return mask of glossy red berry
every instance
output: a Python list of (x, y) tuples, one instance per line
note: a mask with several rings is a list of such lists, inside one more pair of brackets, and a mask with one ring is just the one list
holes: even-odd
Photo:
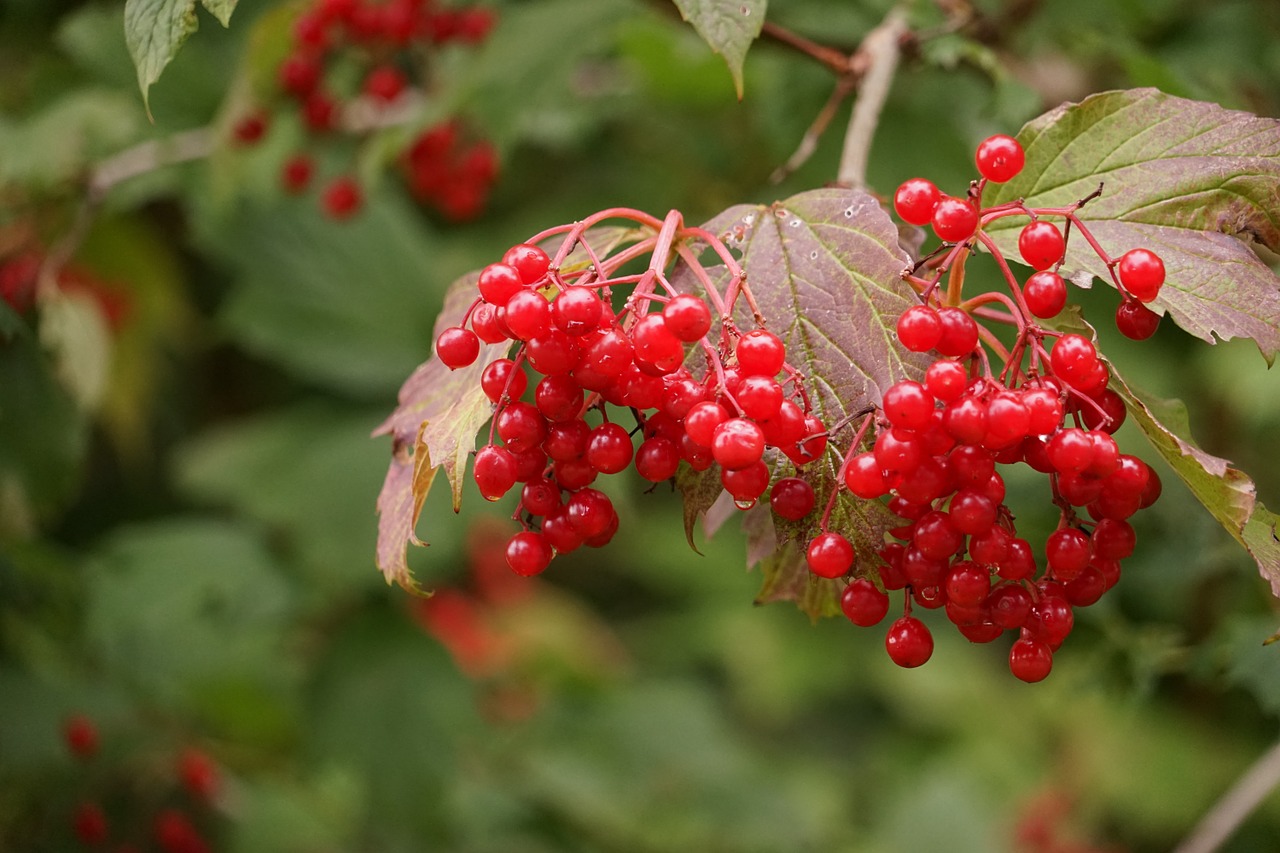
[(902, 183), (895, 192), (894, 201), (894, 209), (904, 221), (912, 225), (921, 226), (929, 224), (932, 219), (935, 209), (941, 197), (941, 193), (933, 183), (923, 178), (912, 178)]
[(1065, 240), (1057, 226), (1051, 222), (1042, 219), (1027, 224), (1020, 233), (1018, 243), (1020, 255), (1028, 265), (1037, 270), (1047, 270), (1062, 260), (1065, 249)]
[(1009, 658), (1009, 664), (1012, 674), (1020, 680), (1029, 683), (1035, 683), (1041, 681), (1048, 676), (1052, 668), (1052, 649), (1047, 643), (1032, 638), (1022, 638), (1015, 642), (1011, 648)]
[(1152, 311), (1135, 299), (1124, 299), (1117, 308), (1116, 317), (1117, 328), (1122, 334), (1131, 339), (1141, 341), (1149, 338), (1156, 332), (1161, 319), (1160, 315)]
[(709, 333), (712, 323), (711, 311), (704, 300), (691, 294), (682, 294), (672, 298), (663, 308), (662, 313), (665, 324), (675, 337), (684, 342), (697, 342)]
[(492, 445), (480, 449), (476, 455), (473, 470), (473, 475), (479, 491), (486, 500), (493, 501), (498, 500), (515, 485), (517, 473), (515, 460), (511, 452), (505, 448)]
[[(636, 451), (635, 466), (638, 474), (646, 480), (657, 483), (667, 480), (675, 475), (681, 458), (679, 449), (675, 443), (666, 438), (655, 436), (645, 440)], [(767, 486), (767, 470), (765, 484)]]
[(966, 240), (973, 235), (978, 223), (978, 211), (969, 201), (945, 195), (937, 204), (931, 220), (933, 229), (939, 238), (946, 242), (956, 243)]
[(523, 531), (516, 534), (508, 541), (505, 554), (508, 565), (516, 574), (524, 576), (534, 576), (545, 570), (553, 557), (552, 547), (546, 540), (542, 533), (531, 531)]
[(957, 307), (943, 307), (936, 312), (942, 324), (943, 332), (936, 346), (937, 351), (943, 355), (953, 357), (966, 356), (972, 353), (978, 344), (979, 332), (977, 324), (969, 314)]
[(857, 578), (846, 587), (841, 596), (841, 610), (850, 621), (861, 627), (869, 627), (879, 623), (886, 616), (890, 604), (888, 595), (880, 590), (871, 582), (864, 578)]
[(1027, 279), (1023, 290), (1024, 298), (1031, 313), (1038, 318), (1047, 319), (1057, 316), (1065, 306), (1067, 299), (1067, 290), (1065, 282), (1057, 273), (1045, 270), (1035, 273)]
[(770, 502), (773, 512), (782, 518), (792, 521), (798, 521), (804, 518), (813, 510), (815, 503), (815, 494), (811, 484), (797, 477), (788, 477), (777, 480), (770, 492)]
[(541, 281), (549, 269), (551, 260), (547, 253), (539, 247), (531, 244), (522, 243), (512, 247), (504, 253), (502, 262), (516, 269), (522, 283), (531, 286)]
[(1020, 173), (1025, 163), (1025, 153), (1021, 145), (1012, 137), (1005, 135), (993, 135), (979, 144), (975, 154), (975, 162), (980, 173), (990, 181), (1000, 183), (1007, 182)]
[(332, 181), (325, 189), (321, 201), (323, 210), (330, 218), (340, 221), (348, 219), (355, 215), (359, 210), (363, 202), (363, 193), (359, 185), (354, 178), (347, 176), (340, 176)]
[(1165, 279), (1165, 269), (1162, 259), (1152, 251), (1138, 247), (1127, 252), (1119, 259), (1117, 271), (1121, 285), (1137, 300), (1144, 303), (1150, 302), (1156, 298)]
[(915, 617), (905, 616), (895, 621), (888, 630), (885, 643), (887, 652), (892, 661), (900, 667), (911, 668), (923, 665), (931, 657), (934, 644), (932, 636), (926, 625)]
[(711, 447), (714, 458), (724, 469), (733, 470), (748, 467), (761, 459), (765, 446), (765, 438), (759, 425), (749, 419), (741, 418), (730, 418), (715, 427)]
[(436, 342), (436, 352), (442, 362), (452, 370), (471, 365), (478, 357), (480, 346), (480, 342), (475, 333), (467, 329), (459, 327), (448, 327), (440, 334)]
[(1055, 375), (1073, 387), (1080, 388), (1100, 364), (1097, 351), (1091, 341), (1081, 335), (1072, 333), (1061, 336), (1050, 351), (1050, 364)]
[(809, 544), (806, 554), (806, 561), (811, 572), (819, 577), (828, 578), (837, 578), (846, 574), (852, 566), (855, 554), (853, 547), (842, 534), (835, 532), (824, 532), (815, 537)]
[(895, 327), (900, 341), (907, 350), (914, 352), (926, 352), (938, 345), (943, 333), (942, 323), (934, 309), (924, 305), (915, 305), (905, 310), (900, 316)]
[(776, 335), (764, 329), (754, 329), (739, 339), (736, 346), (738, 366), (743, 375), (759, 375), (773, 377), (780, 372), (785, 361), (785, 345)]
[(550, 304), (542, 294), (534, 290), (521, 289), (508, 299), (504, 308), (505, 322), (513, 337), (519, 340), (527, 341), (546, 333), (551, 327), (552, 317)]

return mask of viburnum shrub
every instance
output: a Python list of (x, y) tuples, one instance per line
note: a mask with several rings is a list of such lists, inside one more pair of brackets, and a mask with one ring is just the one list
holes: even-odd
[[(762, 205), (737, 205), (695, 227), (676, 210), (663, 217), (615, 207), (528, 236), (450, 289), (435, 330), (435, 354), (404, 383), (399, 406), (378, 432), (393, 435), (393, 460), (380, 496), (379, 564), (388, 578), (416, 590), (405, 555), (436, 467), (444, 468), (458, 506), (469, 478), (483, 498), (513, 505), (505, 558), (516, 575), (540, 575), (565, 552), (606, 546), (623, 524), (602, 478), (627, 476), (644, 484), (671, 481), (684, 498), (689, 540), (698, 517), (719, 522), (736, 507), (765, 580), (758, 600), (794, 599), (813, 616), (842, 614), (859, 627), (891, 621), (884, 638), (888, 657), (905, 668), (923, 665), (933, 654), (935, 630), (948, 622), (973, 644), (1007, 638), (1009, 671), (1027, 683), (1046, 678), (1077, 617), (1114, 587), (1139, 538), (1132, 520), (1162, 494), (1162, 475), (1113, 435), (1128, 420), (1257, 561), (1263, 574), (1280, 591), (1270, 513), (1257, 502), (1247, 476), (1196, 447), (1165, 404), (1145, 397), (1123, 379), (1068, 291), (1099, 277), (1119, 293), (1114, 327), (1135, 342), (1155, 335), (1164, 315), (1200, 338), (1250, 336), (1269, 359), (1280, 350), (1280, 287), (1246, 240), (1279, 241), (1259, 200), (1275, 189), (1266, 177), (1229, 187), (1230, 176), (1265, 174), (1280, 150), (1277, 122), (1144, 90), (1105, 93), (1051, 111), (1013, 135), (997, 134), (977, 143), (969, 185), (943, 188), (924, 177), (910, 177), (885, 197), (862, 190), (866, 99), (856, 104), (837, 185)], [(1005, 478), (1039, 477), (1057, 522), (1034, 535), (1008, 500)], [(863, 43), (867, 63), (902, 37), (892, 17)], [(1168, 144), (1116, 153), (1116, 145), (1155, 126)], [(1229, 289), (1219, 281), (1228, 257), (1234, 279)]]

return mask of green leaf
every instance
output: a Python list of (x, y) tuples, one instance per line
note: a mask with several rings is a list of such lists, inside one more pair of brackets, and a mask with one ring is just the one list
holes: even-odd
[[(149, 90), (186, 40), (198, 27), (196, 0), (126, 0), (124, 12), (125, 39), (136, 69), (144, 104), (148, 103)], [(238, 0), (201, 0), (202, 4), (225, 26), (229, 26), (229, 20)]]
[[(899, 244), (897, 228), (874, 197), (857, 190), (824, 189), (803, 193), (772, 205), (739, 205), (717, 216), (704, 227), (723, 236), (730, 247), (739, 250), (751, 291), (770, 328), (785, 341), (789, 361), (805, 377), (813, 408), (830, 428), (879, 403), (883, 391), (902, 378), (921, 375), (924, 362), (898, 346), (892, 321), (914, 301), (900, 276), (910, 260)], [(819, 531), (817, 518), (774, 528), (767, 514), (748, 530), (750, 552), (777, 551), (760, 562), (765, 582), (758, 601), (795, 599), (812, 617), (833, 612), (835, 585), (813, 584), (798, 548), (782, 548), (792, 542), (803, 546)], [(847, 494), (838, 499), (830, 527), (847, 535), (858, 553), (860, 571), (872, 572), (875, 554), (893, 520), (881, 503), (854, 500)], [(785, 457), (773, 457), (771, 467), (775, 477), (797, 474), (811, 483), (823, 507), (837, 473), (832, 452), (825, 459), (795, 473)], [(684, 481), (687, 531), (709, 500), (704, 480)], [(844, 453), (856, 429), (843, 425), (831, 439), (830, 448)]]
[(743, 66), (747, 50), (759, 35), (766, 16), (767, 0), (674, 0), (683, 18), (694, 26), (699, 35), (709, 44), (713, 51), (723, 56), (733, 77), (738, 96), (743, 97)]
[[(983, 202), (994, 205), (1022, 198), (1032, 207), (1063, 207), (1078, 201), (1103, 185), (1103, 195), (1085, 205), (1078, 213), (1106, 251), (1115, 257), (1132, 248), (1148, 247), (1164, 259), (1168, 278), (1154, 305), (1167, 311), (1178, 325), (1208, 342), (1242, 336), (1254, 340), (1269, 364), (1280, 349), (1280, 280), (1254, 252), (1253, 245), (1280, 252), (1280, 220), (1275, 199), (1280, 198), (1280, 121), (1171, 96), (1152, 89), (1102, 93), (1056, 109), (1027, 124), (1017, 136), (1028, 153), (1024, 171), (1009, 183), (991, 187)], [(1105, 266), (1077, 234), (1067, 254), (1067, 266), (1082, 272), (1076, 282), (1087, 285), (1092, 275), (1111, 281)], [(1010, 216), (993, 223), (990, 232), (1009, 256), (1017, 258), (1016, 237), (1024, 219)]]

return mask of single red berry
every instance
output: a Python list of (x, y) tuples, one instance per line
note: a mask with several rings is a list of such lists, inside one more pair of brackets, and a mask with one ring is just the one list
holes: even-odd
[(154, 820), (153, 832), (156, 843), (166, 853), (208, 853), (209, 847), (187, 815), (176, 809), (169, 808), (160, 812)]
[(712, 323), (711, 311), (704, 300), (691, 294), (681, 294), (671, 299), (664, 307), (662, 313), (666, 326), (682, 342), (697, 342), (709, 333)]
[(1144, 303), (1150, 302), (1156, 298), (1165, 279), (1165, 269), (1162, 259), (1152, 251), (1138, 247), (1127, 252), (1119, 259), (1117, 272), (1121, 285), (1137, 300)]
[(1052, 667), (1052, 649), (1047, 643), (1031, 638), (1022, 638), (1015, 642), (1011, 648), (1009, 658), (1009, 666), (1013, 675), (1024, 682), (1033, 683), (1041, 681), (1049, 675)]
[(683, 342), (673, 334), (665, 322), (663, 315), (659, 313), (652, 313), (644, 316), (632, 329), (631, 334), (637, 364), (648, 363), (660, 374), (668, 374), (679, 368), (684, 359)]
[(762, 460), (739, 470), (721, 470), (721, 482), (723, 487), (730, 495), (740, 509), (752, 508), (768, 487), (770, 474), (767, 464)]
[(1060, 230), (1051, 222), (1041, 219), (1032, 222), (1025, 226), (1020, 233), (1018, 243), (1020, 254), (1027, 264), (1037, 270), (1047, 270), (1062, 260), (1065, 249), (1065, 240)]
[(915, 305), (905, 310), (898, 319), (896, 326), (898, 338), (905, 348), (913, 352), (926, 352), (938, 345), (943, 333), (942, 323), (934, 309), (924, 305)]
[(1067, 299), (1067, 291), (1065, 283), (1061, 276), (1054, 272), (1040, 271), (1029, 277), (1024, 286), (1024, 298), (1031, 313), (1038, 318), (1047, 319), (1057, 316), (1065, 306)]
[(771, 489), (770, 502), (773, 512), (782, 518), (792, 521), (799, 521), (809, 514), (815, 506), (815, 494), (811, 484), (797, 477), (786, 477), (778, 480)]
[(1119, 331), (1128, 338), (1140, 341), (1151, 337), (1157, 329), (1161, 319), (1160, 315), (1152, 311), (1135, 299), (1125, 298), (1118, 307), (1116, 314), (1116, 324)]
[(1078, 389), (1088, 380), (1100, 363), (1097, 351), (1091, 341), (1081, 335), (1072, 333), (1061, 336), (1050, 351), (1050, 364), (1054, 374), (1069, 385)]
[(936, 312), (942, 324), (943, 332), (936, 346), (937, 351), (945, 356), (956, 357), (971, 355), (978, 345), (979, 332), (977, 324), (968, 313), (957, 307), (943, 307)]
[(516, 462), (511, 452), (503, 447), (490, 445), (480, 449), (476, 455), (473, 470), (473, 475), (479, 491), (486, 500), (497, 501), (513, 487), (516, 481)]
[(945, 242), (958, 243), (972, 236), (978, 224), (978, 213), (974, 205), (968, 201), (945, 195), (937, 204), (932, 217), (932, 226), (936, 235)]
[(524, 287), (520, 273), (514, 266), (504, 263), (496, 263), (486, 266), (481, 272), (477, 281), (478, 290), (486, 302), (496, 306), (505, 306), (508, 300)]
[(846, 587), (841, 596), (841, 610), (849, 620), (860, 627), (869, 627), (879, 623), (886, 616), (890, 604), (888, 595), (880, 590), (870, 581), (864, 578), (857, 578)]
[(86, 759), (92, 758), (96, 754), (99, 747), (99, 733), (96, 725), (88, 716), (81, 714), (76, 714), (67, 718), (63, 725), (63, 735), (68, 748), (77, 758)]
[(992, 590), (987, 600), (987, 606), (992, 622), (1005, 630), (1022, 628), (1030, 614), (1033, 604), (1032, 596), (1022, 585), (1014, 583), (1003, 583)]
[(499, 403), (505, 394), (510, 400), (518, 400), (524, 393), (527, 387), (528, 378), (524, 371), (518, 369), (512, 360), (503, 358), (495, 361), (486, 366), (481, 375), (481, 388), (492, 403)]
[(765, 438), (759, 425), (752, 421), (744, 418), (730, 418), (715, 427), (711, 447), (714, 458), (724, 469), (733, 470), (748, 467), (761, 459), (765, 446)]
[(655, 436), (645, 440), (635, 452), (635, 465), (637, 472), (642, 478), (655, 483), (666, 481), (675, 475), (681, 458), (680, 451), (676, 444), (666, 438)]
[(305, 98), (316, 88), (324, 71), (318, 59), (308, 54), (296, 53), (286, 58), (278, 68), (278, 79), (281, 86), (285, 91), (299, 98)]
[(109, 829), (107, 818), (104, 811), (100, 805), (94, 802), (82, 802), (77, 807), (74, 813), (72, 823), (73, 829), (79, 841), (85, 846), (91, 847), (101, 845), (107, 840)]
[(844, 483), (855, 496), (866, 499), (877, 499), (889, 490), (880, 465), (873, 452), (864, 452), (853, 457), (844, 468)]
[(782, 341), (771, 332), (758, 328), (749, 332), (738, 340), (736, 347), (738, 366), (743, 375), (760, 375), (773, 377), (781, 370), (785, 362), (785, 347)]
[(912, 380), (901, 380), (885, 391), (882, 400), (882, 408), (885, 416), (893, 426), (916, 431), (925, 430), (932, 422), (935, 409), (935, 400), (921, 384)]
[(612, 502), (603, 492), (590, 488), (583, 488), (573, 494), (565, 505), (570, 524), (586, 540), (602, 534), (608, 529), (616, 515)]
[(1091, 553), (1089, 537), (1079, 530), (1072, 528), (1068, 528), (1055, 531), (1048, 536), (1045, 548), (1046, 559), (1054, 578), (1064, 583), (1076, 579), (1088, 564)]
[(408, 81), (404, 73), (394, 66), (385, 65), (374, 68), (365, 78), (363, 84), (363, 90), (366, 95), (378, 101), (386, 103), (393, 101), (401, 95), (407, 87)]
[(941, 197), (941, 193), (933, 183), (923, 178), (913, 178), (901, 183), (894, 196), (894, 207), (899, 216), (907, 223), (918, 226), (925, 226), (931, 221), (936, 207)]
[(436, 352), (442, 362), (452, 370), (468, 366), (475, 362), (479, 354), (480, 342), (475, 333), (467, 329), (459, 327), (450, 327), (442, 331), (436, 342)]
[(257, 110), (239, 119), (233, 127), (233, 136), (236, 142), (247, 145), (259, 142), (264, 136), (268, 128), (269, 116), (263, 111)]
[(965, 367), (956, 361), (941, 360), (931, 364), (926, 371), (925, 386), (930, 394), (943, 403), (953, 402), (962, 396), (967, 385), (968, 375)]
[(513, 246), (504, 253), (502, 262), (516, 269), (520, 279), (526, 286), (531, 286), (540, 282), (549, 270), (551, 260), (545, 251), (536, 245), (522, 243)]
[(550, 304), (542, 294), (535, 290), (524, 289), (517, 292), (508, 299), (504, 307), (504, 317), (509, 330), (516, 339), (526, 341), (544, 334), (551, 328), (552, 314)]
[(188, 748), (182, 752), (178, 764), (178, 775), (184, 787), (192, 797), (203, 802), (211, 802), (217, 793), (220, 780), (217, 766), (204, 751), (194, 748)]
[(314, 173), (314, 164), (311, 158), (305, 154), (294, 154), (284, 164), (281, 171), (281, 183), (286, 192), (293, 194), (298, 194), (304, 191), (309, 185)]
[(691, 440), (702, 447), (711, 448), (714, 443), (716, 431), (729, 417), (728, 411), (719, 402), (705, 401), (694, 405), (687, 414), (684, 420), (685, 430)]
[(819, 577), (830, 578), (839, 578), (846, 574), (852, 566), (855, 554), (853, 547), (842, 534), (835, 532), (824, 532), (815, 537), (809, 544), (806, 554), (806, 561), (811, 572)]
[(905, 616), (895, 621), (888, 630), (885, 643), (887, 653), (893, 662), (902, 668), (913, 668), (923, 665), (931, 657), (934, 645), (932, 636), (927, 626), (915, 617)]
[(338, 221), (349, 219), (357, 213), (363, 203), (363, 194), (359, 184), (351, 176), (340, 176), (332, 181), (325, 189), (321, 201), (324, 212), (331, 218)]
[(1007, 135), (993, 135), (978, 145), (975, 155), (975, 162), (979, 171), (987, 180), (998, 183), (1007, 182), (1020, 173), (1025, 163), (1025, 152), (1017, 140)]
[(523, 531), (516, 534), (508, 541), (506, 549), (506, 559), (509, 566), (516, 574), (528, 577), (539, 574), (547, 568), (553, 556), (552, 546), (548, 544), (542, 533), (530, 531)]

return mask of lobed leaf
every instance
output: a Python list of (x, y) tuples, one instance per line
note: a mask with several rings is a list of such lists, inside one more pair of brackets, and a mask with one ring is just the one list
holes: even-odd
[[(998, 204), (1022, 198), (1032, 207), (1060, 207), (1075, 203), (1103, 185), (1103, 194), (1080, 209), (1079, 215), (1109, 254), (1116, 257), (1131, 248), (1146, 247), (1160, 254), (1168, 271), (1166, 283), (1154, 305), (1165, 310), (1181, 328), (1211, 343), (1217, 338), (1247, 337), (1255, 341), (1269, 364), (1280, 350), (1280, 280), (1253, 250), (1256, 246), (1280, 252), (1280, 121), (1172, 96), (1150, 89), (1102, 93), (1056, 109), (1028, 123), (1017, 136), (1028, 154), (1024, 172), (1006, 184), (989, 187), (984, 202)], [(1086, 285), (1092, 275), (1110, 282), (1106, 267), (1078, 235), (1068, 249), (1066, 265), (1083, 273), (1076, 279)], [(989, 231), (1007, 254), (1016, 259), (1017, 232), (1026, 221), (1011, 216), (993, 223)]]
[[(883, 391), (900, 379), (921, 374), (925, 361), (899, 348), (894, 329), (896, 317), (914, 301), (899, 275), (911, 261), (900, 246), (897, 228), (873, 196), (858, 190), (825, 189), (806, 192), (772, 205), (739, 205), (725, 211), (704, 226), (738, 251), (752, 293), (771, 329), (786, 343), (789, 361), (804, 375), (813, 407), (829, 427), (841, 426), (849, 417), (878, 404)], [(796, 600), (812, 617), (834, 613), (837, 584), (821, 583), (809, 573), (801, 552), (787, 543), (807, 543), (818, 531), (818, 518), (835, 480), (836, 466), (827, 460), (797, 472), (815, 487), (820, 509), (802, 523), (774, 523), (771, 514), (762, 512), (748, 526), (748, 550), (757, 558), (768, 549), (774, 554), (760, 561), (765, 583), (757, 601)], [(872, 571), (874, 553), (883, 543), (883, 534), (893, 523), (891, 515), (880, 502), (857, 501), (846, 495), (837, 502), (831, 526), (848, 536), (859, 556), (859, 571)], [(687, 531), (709, 501), (703, 489), (685, 489)], [(832, 438), (831, 445), (843, 452), (854, 430), (841, 427)], [(784, 456), (772, 459), (774, 478), (794, 473)]]
[(747, 50), (759, 35), (765, 19), (768, 0), (674, 0), (684, 20), (688, 21), (715, 52), (724, 57), (732, 76), (739, 99), (743, 97), (743, 66)]
[[(198, 27), (196, 0), (126, 0), (124, 11), (124, 26), (126, 43), (137, 71), (138, 81), (144, 103), (148, 102), (149, 87), (155, 82), (186, 40)], [(239, 0), (201, 0), (202, 5), (226, 27)]]

